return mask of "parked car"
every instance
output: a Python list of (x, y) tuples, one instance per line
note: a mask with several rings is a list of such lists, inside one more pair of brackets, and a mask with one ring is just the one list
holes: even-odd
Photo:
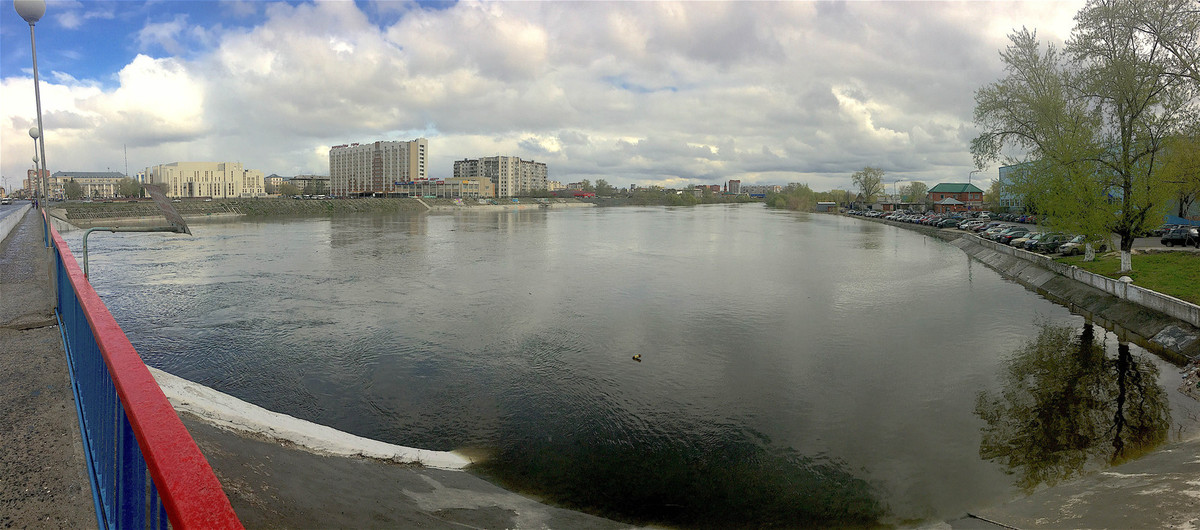
[(1177, 226), (1172, 224), (1163, 224), (1158, 227), (1151, 230), (1150, 232), (1152, 236), (1157, 237), (1161, 237), (1171, 230)]
[(1188, 246), (1190, 245), (1200, 249), (1200, 228), (1193, 226), (1181, 226), (1172, 229), (1163, 235), (1160, 240), (1161, 244), (1170, 247), (1177, 245)]
[(1013, 240), (1024, 236), (1029, 233), (1028, 229), (1021, 227), (1009, 230), (1002, 233), (997, 236), (996, 241), (1008, 245), (1010, 245)]
[(10, 197), (2, 197), (4, 198), (0, 198), (0, 205), (9, 205), (13, 203), (13, 199)]
[(1055, 253), (1059, 247), (1070, 240), (1070, 236), (1063, 234), (1050, 234), (1038, 242), (1036, 249), (1038, 252), (1049, 253)]
[(1032, 238), (1039, 236), (1042, 232), (1028, 232), (1023, 236), (1012, 240), (1008, 245), (1018, 248), (1025, 248), (1025, 243)]
[[(1059, 247), (1057, 251), (1065, 256), (1080, 255), (1085, 252), (1086, 238), (1082, 234), (1074, 237)], [(1103, 252), (1107, 250), (1107, 246), (1103, 243), (1093, 247), (1098, 252)]]

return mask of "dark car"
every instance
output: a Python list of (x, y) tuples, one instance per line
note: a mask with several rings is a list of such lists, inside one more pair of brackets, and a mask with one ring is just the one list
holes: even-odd
[(1190, 245), (1200, 249), (1200, 228), (1183, 226), (1174, 228), (1162, 236), (1160, 240), (1161, 244), (1170, 247), (1177, 245), (1189, 246)]
[(1062, 245), (1068, 242), (1070, 238), (1068, 235), (1062, 234), (1051, 234), (1044, 237), (1037, 243), (1036, 248), (1037, 252), (1051, 253), (1055, 252)]
[(1008, 245), (1015, 239), (1023, 237), (1030, 232), (1026, 229), (1021, 228), (1018, 229), (1007, 231), (997, 236), (995, 241)]

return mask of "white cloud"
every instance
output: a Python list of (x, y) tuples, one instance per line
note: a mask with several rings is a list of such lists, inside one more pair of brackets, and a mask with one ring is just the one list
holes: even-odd
[[(847, 186), (849, 173), (869, 164), (931, 183), (962, 178), (972, 167), (966, 143), (972, 135), (973, 91), (1001, 75), (997, 52), (1014, 26), (1039, 27), (1044, 38), (1064, 39), (1080, 2), (487, 3), (463, 2), (436, 11), (407, 2), (368, 3), (367, 11), (388, 21), (384, 28), (350, 1), (303, 3), (223, 3), (221, 8), (242, 16), (262, 16), (261, 22), (248, 28), (200, 27), (185, 13), (146, 24), (133, 38), (143, 52), (115, 74), (120, 84), (104, 88), (59, 71), (43, 82), (51, 163), (60, 169), (85, 170), (108, 166), (115, 145), (129, 144), (132, 167), (185, 159), (235, 159), (269, 174), (326, 173), (329, 144), (429, 136), (432, 174), (447, 177), (454, 159), (507, 153), (548, 162), (552, 180), (605, 179), (614, 184), (719, 181), (739, 177), (745, 182), (809, 182), (816, 190)], [(28, 75), (3, 78), (4, 172), (20, 174), (32, 105)]]

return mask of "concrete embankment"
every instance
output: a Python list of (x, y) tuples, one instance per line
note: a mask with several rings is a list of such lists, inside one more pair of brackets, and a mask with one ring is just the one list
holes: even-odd
[(1200, 306), (1065, 265), (1043, 255), (1012, 248), (954, 229), (941, 229), (925, 226), (868, 219), (919, 232), (947, 241), (999, 273), (1111, 330), (1124, 340), (1128, 340), (1181, 363), (1187, 360), (1200, 358)]

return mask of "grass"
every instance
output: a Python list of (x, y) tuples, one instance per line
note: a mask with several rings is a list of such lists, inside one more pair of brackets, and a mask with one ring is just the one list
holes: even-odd
[(1120, 262), (1119, 253), (1109, 253), (1098, 256), (1094, 262), (1084, 262), (1081, 256), (1057, 258), (1060, 262), (1077, 266), (1090, 272), (1113, 278), (1129, 275), (1135, 285), (1200, 305), (1200, 253), (1188, 252), (1156, 252), (1136, 254), (1132, 256), (1132, 273), (1119, 274)]

